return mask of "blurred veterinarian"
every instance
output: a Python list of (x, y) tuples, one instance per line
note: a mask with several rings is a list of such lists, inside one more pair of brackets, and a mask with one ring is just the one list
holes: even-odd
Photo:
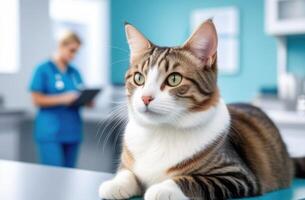
[(82, 120), (79, 111), (80, 107), (71, 105), (78, 97), (78, 92), (83, 86), (83, 82), (80, 74), (78, 70), (70, 64), (71, 61), (75, 56), (81, 45), (81, 40), (75, 32), (66, 31), (60, 38), (55, 52), (52, 57), (46, 60), (37, 66), (34, 72), (30, 86), (33, 102), (39, 109), (36, 116), (34, 134), (41, 163), (49, 165), (71, 167), (75, 167), (77, 160), (78, 151), (82, 138)]

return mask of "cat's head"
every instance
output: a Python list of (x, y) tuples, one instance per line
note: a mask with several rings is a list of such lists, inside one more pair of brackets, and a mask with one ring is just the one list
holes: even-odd
[(129, 114), (140, 123), (151, 125), (169, 124), (174, 125), (182, 120), (191, 114), (208, 111), (212, 107), (216, 105), (219, 100), (219, 92), (217, 86), (217, 68), (216, 64), (217, 56), (217, 35), (215, 27), (212, 20), (207, 20), (198, 27), (198, 28), (182, 46), (178, 47), (160, 47), (155, 45), (133, 26), (129, 24), (125, 25), (126, 36), (130, 49), (130, 65), (125, 77), (126, 81), (126, 90), (128, 98)]

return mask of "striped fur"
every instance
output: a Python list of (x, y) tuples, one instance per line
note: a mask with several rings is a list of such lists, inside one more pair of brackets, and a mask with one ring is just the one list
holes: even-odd
[[(100, 188), (100, 197), (108, 199), (125, 199), (135, 195), (143, 194), (146, 200), (180, 200), (191, 199), (218, 200), (239, 197), (257, 196), (277, 189), (289, 187), (294, 175), (305, 177), (305, 158), (291, 159), (275, 125), (259, 108), (246, 104), (232, 104), (226, 105), (221, 98), (217, 83), (217, 37), (215, 27), (210, 19), (200, 26), (182, 47), (160, 47), (155, 45), (148, 40), (131, 25), (126, 24), (126, 33), (131, 52), (130, 65), (125, 77), (129, 112), (129, 121), (125, 130), (123, 150), (121, 158), (121, 164), (114, 179), (102, 184)], [(167, 78), (173, 73), (178, 73), (182, 78), (181, 82), (175, 86), (168, 85)], [(134, 81), (137, 73), (141, 74), (145, 81), (143, 85), (139, 85)], [(143, 96), (151, 96), (152, 101), (146, 105), (141, 100)]]
[[(228, 136), (219, 140), (215, 144), (211, 144), (210, 148), (214, 150), (205, 149), (198, 157), (195, 156), (186, 161), (183, 165), (176, 166), (168, 171), (173, 174), (175, 181), (187, 195), (193, 199), (225, 199), (239, 197), (256, 196), (277, 189), (289, 187), (293, 176), (293, 166), (287, 152), (284, 144), (281, 139), (277, 129), (268, 117), (262, 111), (255, 107), (244, 104), (232, 104), (228, 106), (231, 117), (231, 126)], [(200, 166), (195, 167), (194, 163)]]

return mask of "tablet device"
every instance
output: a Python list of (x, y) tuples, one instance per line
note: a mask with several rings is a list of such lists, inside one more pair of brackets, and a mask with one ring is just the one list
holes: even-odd
[(70, 105), (75, 106), (80, 106), (85, 104), (91, 102), (100, 91), (100, 89), (85, 89), (81, 91), (80, 92), (80, 96)]

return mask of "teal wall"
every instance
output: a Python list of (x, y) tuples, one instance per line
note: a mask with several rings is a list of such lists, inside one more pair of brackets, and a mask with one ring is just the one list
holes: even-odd
[(264, 0), (170, 0), (111, 0), (111, 43), (112, 47), (111, 54), (111, 79), (113, 84), (122, 84), (128, 63), (128, 47), (125, 39), (123, 23), (127, 21), (133, 24), (137, 27), (153, 42), (161, 46), (182, 44), (190, 33), (189, 21), (191, 12), (195, 9), (215, 7), (234, 6), (238, 7), (240, 11), (240, 70), (238, 74), (230, 76), (221, 75), (219, 78), (219, 83), (222, 94), (227, 102), (238, 101), (249, 101), (256, 95), (261, 86), (274, 86), (276, 83), (276, 44), (274, 39), (264, 33)]
[(287, 39), (288, 61), (287, 59), (288, 65), (288, 70), (293, 73), (299, 76), (305, 76), (305, 35), (299, 35), (297, 36), (289, 36)]

